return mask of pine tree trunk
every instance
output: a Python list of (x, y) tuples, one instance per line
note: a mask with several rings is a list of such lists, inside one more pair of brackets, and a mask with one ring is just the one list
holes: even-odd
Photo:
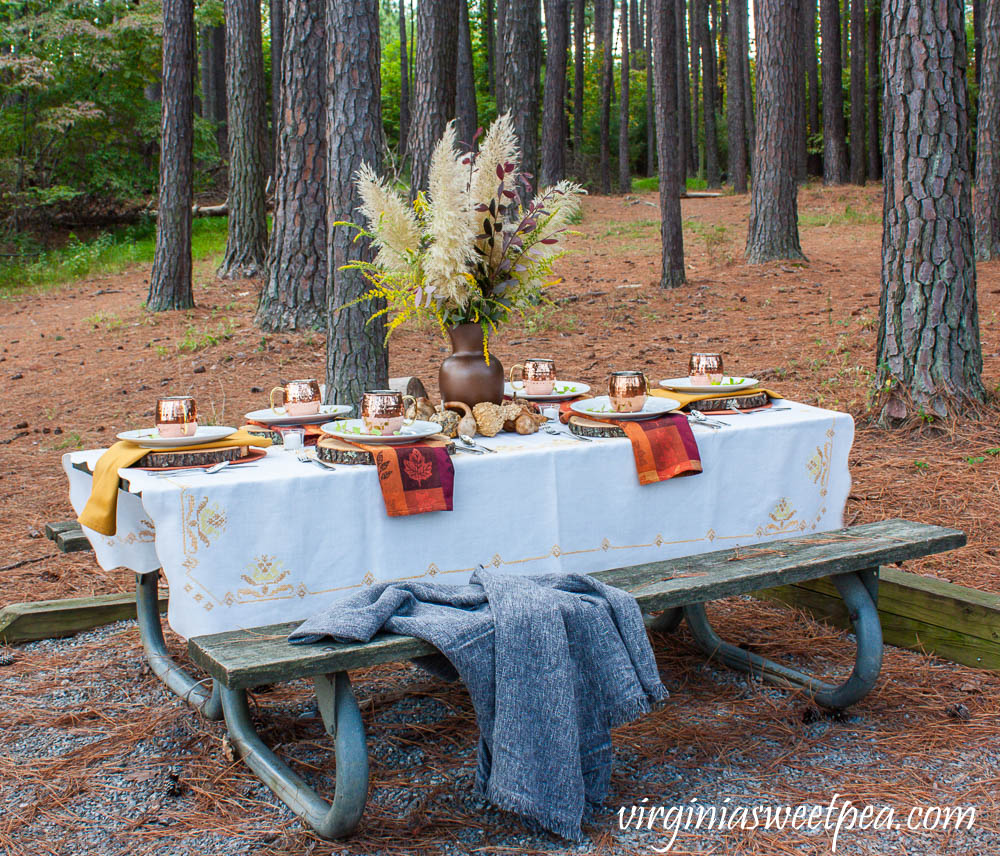
[[(743, 67), (744, 77), (745, 111), (745, 123), (747, 131), (748, 149), (748, 166), (752, 178), (756, 173), (755, 157), (756, 153), (755, 83), (751, 74), (749, 56), (749, 14), (743, 18), (742, 44), (745, 48)], [(753, 0), (756, 17), (757, 0)]]
[(478, 113), (468, 5), (467, 0), (459, 0), (459, 19), (458, 34), (455, 111), (458, 138), (471, 149), (478, 126)]
[(643, 16), (640, 7), (640, 0), (633, 0), (630, 6), (629, 30), (630, 36), (630, 47), (632, 55), (633, 63), (638, 68), (644, 49), (644, 44), (642, 24)]
[(850, 88), (851, 111), (850, 124), (850, 177), (853, 184), (864, 185), (866, 176), (865, 137), (865, 101), (866, 97), (865, 74), (865, 39), (864, 35), (865, 21), (865, 0), (851, 0), (851, 33)]
[(705, 172), (707, 187), (717, 189), (720, 185), (718, 155), (718, 141), (716, 123), (716, 100), (717, 86), (715, 78), (715, 48), (708, 21), (708, 3), (704, 0), (699, 0), (699, 19), (703, 85), (704, 145)]
[(225, 0), (226, 28), (227, 33), (226, 56), (229, 148), (229, 214), (227, 248), (217, 275), (223, 278), (255, 277), (265, 274), (267, 248), (267, 232), (264, 189), (267, 154), (266, 142), (264, 80), (261, 34), (260, 7), (256, 0)]
[(806, 23), (805, 18), (808, 12), (806, 0), (794, 0), (797, 7), (796, 21), (797, 25), (797, 37), (796, 42), (798, 49), (795, 54), (796, 67), (795, 74), (797, 83), (795, 104), (796, 116), (796, 179), (803, 184), (808, 178), (807, 109), (806, 48), (805, 39)]
[(494, 0), (485, 0), (485, 21), (483, 21), (483, 28), (485, 33), (487, 60), (488, 88), (491, 95), (496, 95), (496, 79), (495, 72), (496, 50), (494, 11)]
[(700, 72), (701, 62), (701, 46), (700, 7), (706, 0), (690, 0), (688, 12), (690, 40), (691, 90), (691, 134), (694, 162), (694, 174), (700, 176), (704, 174), (705, 157), (701, 134), (702, 118), (701, 108), (702, 104), (701, 89), (702, 85)]
[(505, 108), (511, 112), (514, 127), (520, 143), (523, 170), (532, 175), (532, 184), (537, 183), (538, 169), (539, 84), (541, 60), (540, 31), (541, 27), (539, 0), (507, 0), (507, 10), (505, 23), (504, 62), (504, 74)]
[(574, 0), (574, 85), (573, 108), (573, 138), (575, 169), (582, 174), (583, 168), (583, 127), (584, 91), (585, 14), (586, 8), (585, 0)]
[(602, 63), (599, 116), (600, 138), (599, 169), (601, 193), (611, 194), (610, 140), (610, 121), (613, 79), (613, 60), (614, 50), (612, 34), (613, 20), (613, 0), (595, 0), (595, 31), (599, 36), (599, 41), (594, 40)]
[(631, 177), (629, 136), (630, 100), (630, 75), (629, 6), (628, 0), (622, 0), (621, 13), (621, 76), (619, 106), (619, 135), (618, 156), (619, 166), (618, 185), (621, 193), (629, 193), (631, 189)]
[[(646, 124), (646, 176), (651, 177), (655, 174), (656, 166), (656, 146), (653, 83), (652, 44), (651, 43), (651, 0), (643, 0), (644, 40), (644, 67), (646, 71), (645, 92)], [(683, 152), (683, 136), (679, 137), (680, 148), (678, 161), (681, 171), (685, 169), (685, 163)], [(679, 122), (678, 126), (679, 134), (683, 135), (682, 113), (679, 115)]]
[(823, 159), (823, 182), (828, 185), (843, 184), (848, 180), (842, 85), (841, 40), (839, 0), (820, 0), (822, 53), (823, 121), (824, 154)]
[[(278, 159), (278, 140), (282, 108), (282, 92), (281, 69), (286, 9), (286, 4), (290, 5), (300, 0), (269, 0), (271, 49), (271, 135), (272, 145), (270, 149), (273, 160), (272, 174), (276, 174)], [(288, 9), (289, 14), (294, 10)]]
[(277, 71), (283, 108), (277, 125), (278, 149), (275, 183), (275, 204), (266, 278), (255, 319), (260, 328), (270, 331), (323, 327), (327, 319), (327, 266), (325, 109), (326, 69), (325, 0), (297, 0), (287, 4), (281, 67)]
[(498, 115), (505, 112), (505, 94), (503, 90), (505, 53), (505, 42), (506, 16), (509, 0), (496, 0), (497, 6), (496, 28), (495, 71), (496, 80), (495, 97)]
[(163, 19), (161, 115), (161, 134), (156, 245), (146, 305), (152, 311), (190, 308), (194, 305), (192, 291), (192, 257), (191, 244), (192, 210), (194, 59), (194, 0), (163, 0)]
[(885, 163), (880, 322), (877, 340), (878, 389), (886, 391), (883, 417), (894, 420), (926, 412), (944, 417), (986, 397), (981, 380), (982, 361), (977, 305), (968, 138), (964, 5), (956, 0), (930, 5), (920, 0), (883, 0), (882, 37)]
[(566, 146), (565, 102), (569, 29), (569, 0), (545, 0), (545, 20), (548, 39), (543, 109), (541, 157), (541, 187), (557, 184), (566, 177), (565, 157)]
[(756, 21), (758, 92), (758, 116), (756, 150), (751, 196), (751, 209), (746, 258), (749, 263), (758, 264), (780, 259), (803, 259), (797, 229), (797, 185), (795, 175), (795, 143), (796, 135), (794, 102), (796, 90), (801, 87), (794, 73), (796, 64), (791, 54), (797, 51), (798, 15), (797, 5), (783, 0), (758, 0)]
[(677, 57), (676, 4), (671, 0), (648, 0), (651, 7), (652, 70), (655, 84), (657, 135), (659, 174), (659, 197), (661, 216), (662, 265), (661, 288), (675, 288), (686, 282), (685, 270), (679, 184), (680, 173), (677, 110)]
[(981, 85), (981, 75), (982, 67), (981, 58), (983, 55), (983, 29), (984, 5), (988, 5), (989, 0), (972, 0), (973, 35), (975, 83), (978, 90)]
[(407, 42), (406, 0), (399, 0), (400, 71), (401, 84), (400, 89), (400, 108), (398, 156), (401, 161), (407, 156), (407, 143), (410, 127), (410, 92)]
[(980, 0), (979, 12), (984, 19), (982, 49), (977, 59), (977, 66), (980, 70), (976, 172), (975, 217), (975, 236), (976, 258), (985, 261), (1000, 259), (1000, 0)]
[(225, 160), (228, 156), (228, 140), (226, 131), (227, 111), (225, 64), (225, 26), (207, 26), (202, 29), (200, 39), (202, 47), (202, 64), (201, 68), (203, 103), (203, 116), (215, 124), (217, 141), (220, 159)]
[(727, 103), (727, 122), (730, 177), (732, 181), (735, 193), (743, 194), (747, 193), (747, 160), (743, 68), (743, 56), (746, 49), (742, 42), (742, 34), (745, 28), (743, 17), (747, 15), (747, 0), (732, 0), (728, 18)]
[(416, 65), (413, 119), (411, 123), (408, 148), (411, 159), (411, 194), (426, 189), (431, 155), (453, 113), (455, 103), (458, 32), (459, 0), (418, 0), (416, 53), (420, 60)]
[(878, 181), (882, 179), (882, 149), (879, 122), (881, 102), (880, 73), (879, 66), (880, 0), (868, 0), (869, 12), (866, 31), (868, 80), (867, 87), (867, 103), (868, 175), (871, 180)]
[[(689, 71), (689, 54), (688, 49), (686, 4), (685, 0), (675, 0), (675, 28), (677, 48), (677, 66), (675, 78), (678, 91), (677, 102), (679, 117), (678, 129), (681, 158), (679, 165), (680, 172), (679, 176), (681, 192), (686, 192), (686, 176), (697, 173), (696, 148), (696, 141), (692, 126), (691, 105), (691, 93)], [(649, 22), (652, 31), (652, 15)]]
[[(379, 170), (382, 129), (380, 90), (380, 24), (378, 0), (358, 0), (348, 3), (337, 0), (326, 0), (327, 65), (326, 138), (328, 142), (327, 195), (329, 308), (327, 330), (327, 402), (358, 405), (365, 390), (385, 388), (388, 382), (388, 353), (384, 343), (385, 325), (381, 318), (366, 324), (370, 315), (385, 306), (376, 300), (340, 309), (367, 291), (368, 283), (358, 271), (340, 270), (345, 263), (361, 258), (372, 260), (371, 246), (363, 239), (355, 242), (356, 232), (345, 227), (332, 225), (338, 221), (355, 221), (360, 200), (353, 177), (364, 162)], [(456, 44), (457, 12), (449, 43), (453, 52)], [(454, 61), (448, 67), (454, 80)]]
[(820, 121), (820, 104), (819, 71), (816, 24), (817, 12), (817, 0), (803, 0), (805, 27), (804, 37), (805, 41), (806, 74), (808, 82), (808, 134), (817, 135), (822, 133)]

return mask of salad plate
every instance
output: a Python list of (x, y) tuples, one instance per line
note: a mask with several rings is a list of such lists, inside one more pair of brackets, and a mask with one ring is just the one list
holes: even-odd
[(325, 423), (319, 427), (326, 434), (352, 442), (366, 444), (384, 444), (388, 445), (412, 443), (440, 432), (441, 426), (430, 421), (416, 420), (408, 425), (404, 425), (400, 431), (390, 435), (368, 433), (363, 420), (357, 418)]
[(125, 431), (118, 434), (116, 439), (130, 441), (144, 448), (154, 449), (187, 447), (221, 440), (237, 432), (236, 428), (224, 426), (200, 426), (193, 435), (184, 437), (162, 437), (156, 427)]
[(555, 380), (552, 393), (543, 395), (535, 394), (528, 394), (524, 392), (523, 385), (515, 386), (507, 381), (504, 386), (504, 394), (512, 398), (516, 397), (533, 401), (561, 401), (587, 394), (590, 390), (590, 386), (581, 382)]
[(676, 400), (659, 396), (648, 396), (641, 411), (633, 412), (619, 412), (615, 411), (607, 395), (570, 403), (570, 408), (577, 414), (588, 418), (632, 421), (649, 419), (664, 415), (681, 407), (681, 403)]
[(245, 413), (244, 418), (248, 421), (270, 426), (285, 427), (321, 424), (334, 418), (351, 412), (353, 408), (349, 405), (332, 404), (330, 405), (321, 405), (318, 413), (305, 415), (289, 415), (284, 408), (268, 408)]
[(720, 383), (700, 384), (693, 383), (689, 377), (672, 378), (659, 381), (659, 386), (665, 389), (687, 393), (697, 394), (721, 392), (728, 393), (753, 388), (759, 385), (759, 381), (753, 378), (724, 376)]

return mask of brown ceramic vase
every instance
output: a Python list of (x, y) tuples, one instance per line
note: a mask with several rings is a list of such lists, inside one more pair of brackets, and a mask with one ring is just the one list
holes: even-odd
[(449, 329), (453, 353), (443, 361), (439, 371), (439, 387), (443, 401), (461, 401), (471, 406), (483, 402), (501, 403), (503, 398), (505, 375), (500, 362), (492, 353), (488, 365), (485, 359), (483, 349), (483, 330), (478, 324), (466, 323)]

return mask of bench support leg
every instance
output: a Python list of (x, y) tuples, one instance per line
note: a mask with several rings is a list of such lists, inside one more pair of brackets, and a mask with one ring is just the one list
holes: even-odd
[(163, 635), (158, 599), (158, 573), (136, 574), (136, 595), (137, 621), (147, 661), (152, 671), (171, 690), (207, 718), (213, 720), (222, 719), (222, 712), (218, 684), (213, 678), (210, 692), (176, 663), (168, 653)]
[(648, 629), (658, 632), (665, 633), (671, 633), (676, 630), (684, 619), (684, 612), (682, 607), (674, 607), (656, 615), (652, 615), (644, 616), (644, 620)]
[(726, 642), (717, 635), (708, 620), (703, 603), (684, 606), (685, 617), (696, 642), (711, 657), (721, 661), (732, 668), (754, 674), (771, 683), (783, 686), (800, 686), (808, 690), (817, 704), (833, 709), (843, 709), (860, 700), (874, 685), (880, 672), (883, 652), (883, 642), (879, 616), (870, 588), (870, 581), (863, 576), (871, 572), (862, 572), (833, 576), (831, 580), (845, 602), (857, 641), (857, 656), (851, 676), (840, 685), (827, 684), (799, 671), (779, 664)]
[(364, 725), (347, 673), (339, 672), (329, 680), (334, 690), (331, 698), (335, 737), (336, 779), (334, 800), (329, 804), (262, 742), (252, 723), (245, 690), (221, 689), (222, 705), (229, 734), (244, 761), (281, 801), (323, 838), (330, 839), (345, 837), (355, 829), (361, 818), (367, 798), (369, 777), (368, 759)]

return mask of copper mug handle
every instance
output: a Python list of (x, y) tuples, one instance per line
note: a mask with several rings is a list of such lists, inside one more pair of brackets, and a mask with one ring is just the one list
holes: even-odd
[(278, 412), (273, 400), (276, 392), (280, 392), (282, 394), (283, 402), (286, 397), (285, 390), (284, 386), (276, 386), (270, 391), (269, 396), (269, 403), (272, 410), (276, 413)]
[(401, 399), (403, 407), (403, 413), (404, 417), (403, 422), (404, 425), (412, 425), (416, 418), (409, 418), (405, 416), (407, 409), (406, 401), (408, 400), (413, 403), (415, 408), (416, 400), (414, 396), (404, 394)]
[(509, 370), (509, 382), (513, 390), (517, 391), (519, 389), (515, 385), (514, 375), (517, 369), (521, 369), (522, 377), (520, 382), (521, 386), (520, 389), (524, 389), (525, 382), (524, 379), (525, 364), (516, 364)]

